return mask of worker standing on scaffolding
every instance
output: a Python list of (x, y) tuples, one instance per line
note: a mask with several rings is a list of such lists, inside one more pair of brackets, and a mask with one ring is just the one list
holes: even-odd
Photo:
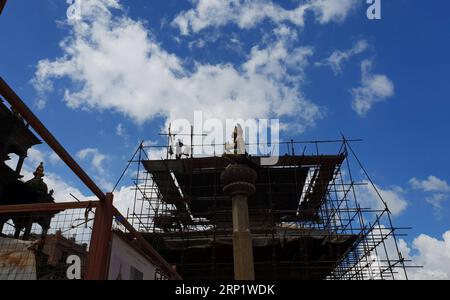
[(178, 160), (182, 158), (183, 154), (183, 149), (184, 145), (181, 140), (180, 138), (177, 143), (175, 149), (176, 147), (176, 152), (175, 150), (176, 155), (176, 159)]

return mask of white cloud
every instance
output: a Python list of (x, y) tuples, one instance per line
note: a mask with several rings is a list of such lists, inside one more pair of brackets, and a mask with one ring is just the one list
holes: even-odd
[[(450, 231), (447, 231), (440, 240), (424, 234), (421, 235), (414, 240), (412, 245), (412, 249), (408, 246), (405, 241), (401, 240), (400, 245), (401, 251), (405, 254), (405, 258), (411, 259), (414, 265), (423, 266), (423, 268), (415, 269), (409, 269), (408, 272), (410, 279), (419, 280), (450, 280)], [(418, 253), (414, 254), (411, 254), (413, 248)]]
[(337, 50), (332, 53), (329, 57), (321, 61), (316, 63), (315, 65), (320, 67), (322, 66), (326, 66), (330, 67), (333, 71), (336, 76), (342, 74), (342, 68), (344, 63), (348, 61), (352, 57), (362, 53), (367, 50), (368, 44), (365, 40), (361, 40), (355, 44), (352, 48), (346, 51)]
[(416, 178), (412, 178), (410, 181), (411, 186), (415, 189), (417, 190), (421, 190), (425, 192), (450, 192), (450, 185), (444, 180), (438, 178), (438, 177), (434, 176), (430, 176), (425, 180), (420, 180)]
[[(396, 263), (400, 258), (398, 251), (399, 251), (403, 257), (404, 252), (400, 241), (396, 243), (391, 229), (381, 224), (374, 224), (373, 231), (374, 236), (371, 237), (380, 242), (372, 252), (371, 250), (370, 256), (362, 260), (358, 263), (359, 267), (365, 271), (362, 272), (369, 276), (368, 279), (373, 280), (402, 280), (406, 279), (404, 271), (400, 269), (401, 265)], [(393, 270), (393, 274), (389, 272), (388, 265), (394, 266)], [(368, 244), (371, 244), (370, 240)]]
[(103, 174), (105, 173), (105, 169), (103, 164), (108, 158), (106, 155), (101, 153), (98, 149), (92, 148), (89, 148), (81, 150), (76, 154), (78, 158), (83, 160), (90, 159), (91, 167), (96, 170), (99, 174)]
[(44, 99), (38, 99), (35, 103), (35, 105), (38, 110), (42, 110), (45, 109), (47, 103), (46, 102)]
[(46, 160), (46, 153), (34, 148), (30, 148), (32, 149), (29, 149), (27, 155), (28, 155), (27, 159), (28, 163), (36, 167), (42, 162), (45, 162)]
[(130, 213), (132, 213), (132, 210), (135, 197), (135, 191), (134, 187), (121, 187), (119, 190), (114, 193), (114, 205), (126, 218), (128, 210), (130, 209)]
[(237, 25), (240, 29), (248, 29), (254, 27), (265, 20), (269, 20), (276, 24), (285, 23), (290, 23), (298, 26), (303, 27), (305, 23), (305, 16), (308, 11), (312, 11), (315, 15), (318, 22), (322, 24), (330, 22), (342, 22), (347, 16), (350, 11), (358, 4), (358, 0), (311, 0), (302, 2), (294, 9), (286, 9), (268, 0), (231, 0), (227, 1), (219, 0), (193, 0), (194, 8), (182, 12), (173, 20), (172, 25), (178, 27), (183, 36), (192, 33), (197, 33), (208, 27), (219, 27), (224, 26), (230, 23)]
[[(45, 165), (49, 163), (55, 165), (63, 161), (53, 152), (48, 152), (44, 150), (39, 150), (39, 148), (30, 148), (27, 153), (27, 157), (25, 160), (26, 164), (31, 168), (31, 167), (36, 168), (42, 161)], [(5, 163), (11, 168), (15, 169), (16, 165), (17, 165), (18, 159), (17, 155), (13, 154), (12, 153), (13, 158)]]
[[(154, 40), (141, 22), (135, 21), (124, 15), (114, 17), (106, 8), (117, 8), (117, 1), (95, 0), (85, 0), (90, 9), (83, 9), (83, 21), (68, 21), (72, 29), (70, 36), (60, 44), (65, 55), (52, 61), (47, 59), (39, 61), (33, 85), (39, 90), (51, 90), (54, 80), (66, 77), (74, 83), (73, 87), (66, 90), (64, 99), (69, 107), (105, 110), (110, 109), (120, 112), (140, 123), (162, 116), (170, 120), (182, 118), (192, 119), (194, 111), (199, 110), (203, 111), (205, 118), (233, 119), (266, 118), (287, 116), (295, 117), (300, 129), (315, 125), (316, 120), (323, 116), (319, 107), (304, 97), (300, 90), (303, 80), (302, 69), (306, 64), (312, 50), (293, 48), (290, 38), (274, 33), (278, 38), (266, 48), (255, 47), (246, 63), (238, 67), (228, 64), (213, 65), (196, 63), (193, 70), (186, 69), (181, 58), (167, 52)], [(249, 68), (254, 61), (259, 56), (258, 68)], [(289, 81), (293, 76), (289, 71), (297, 70), (296, 80)]]
[[(396, 216), (400, 214), (407, 208), (408, 204), (407, 200), (404, 197), (405, 192), (401, 187), (395, 186), (389, 189), (384, 189), (378, 186), (375, 186), (383, 199), (386, 203), (389, 209), (393, 216)], [(383, 201), (381, 200), (376, 191), (370, 183), (366, 181), (363, 183), (366, 185), (357, 186), (355, 189), (357, 193), (357, 197), (358, 201), (363, 208), (368, 208), (380, 210), (384, 210), (385, 208)]]
[(77, 157), (82, 160), (86, 160), (90, 162), (90, 166), (95, 173), (93, 177), (100, 187), (105, 190), (110, 191), (114, 188), (114, 184), (110, 181), (111, 177), (108, 172), (104, 164), (109, 160), (108, 156), (102, 153), (96, 148), (89, 148), (81, 150), (77, 153)]
[(353, 9), (359, 4), (359, 0), (311, 0), (309, 2), (311, 7), (314, 11), (319, 22), (323, 24), (334, 21), (335, 22), (343, 22), (346, 18), (349, 12)]
[(56, 153), (52, 152), (49, 156), (49, 159), (50, 163), (54, 165), (62, 163), (62, 161)]
[(270, 1), (260, 0), (255, 0), (251, 1), (245, 0), (233, 0), (229, 1), (215, 0), (198, 0), (194, 2), (195, 8), (180, 13), (171, 24), (177, 26), (180, 30), (182, 34), (186, 35), (192, 32), (196, 33), (208, 27), (220, 27), (232, 23), (236, 24), (242, 29), (252, 28), (265, 19), (269, 19), (276, 23), (287, 21), (299, 26), (304, 26), (304, 16), (307, 5), (301, 5), (293, 10), (286, 10)]
[(121, 123), (117, 125), (116, 130), (116, 135), (120, 137), (126, 137), (127, 135), (126, 130), (123, 124)]
[(364, 60), (361, 65), (362, 78), (360, 87), (352, 89), (351, 92), (354, 98), (353, 103), (353, 108), (359, 116), (364, 117), (370, 111), (374, 104), (381, 102), (386, 100), (394, 95), (394, 85), (390, 79), (385, 75), (373, 74), (371, 73), (372, 65), (372, 61), (368, 60)]
[(431, 204), (435, 210), (437, 210), (438, 213), (442, 208), (443, 210), (443, 204), (449, 200), (450, 196), (447, 194), (432, 194), (431, 196), (427, 197), (426, 198), (427, 203)]
[(431, 204), (437, 217), (439, 220), (442, 216), (443, 205), (450, 199), (450, 186), (446, 181), (439, 178), (435, 176), (430, 176), (424, 180), (420, 180), (416, 178), (411, 178), (410, 183), (411, 187), (416, 190), (420, 190), (424, 192), (429, 194), (425, 199), (427, 203)]
[[(446, 231), (441, 240), (428, 235), (422, 234), (415, 238), (410, 246), (405, 240), (401, 239), (395, 244), (393, 237), (390, 233), (391, 231), (382, 226), (376, 229), (380, 234), (388, 236), (384, 243), (378, 246), (377, 251), (378, 258), (375, 254), (373, 257), (375, 264), (372, 263), (374, 279), (381, 279), (380, 274), (376, 267), (378, 262), (382, 261), (381, 265), (385, 265), (388, 258), (385, 253), (387, 252), (392, 264), (398, 250), (406, 261), (405, 263), (408, 279), (413, 280), (446, 280), (450, 279), (450, 231)], [(395, 270), (394, 276), (396, 280), (402, 280), (406, 279), (404, 272), (401, 265), (397, 263)], [(366, 263), (365, 263), (360, 266), (367, 269)]]

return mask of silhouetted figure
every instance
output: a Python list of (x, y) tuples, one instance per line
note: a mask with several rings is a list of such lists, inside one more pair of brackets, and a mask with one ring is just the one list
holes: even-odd
[[(48, 188), (43, 179), (44, 175), (44, 166), (42, 162), (33, 174), (34, 174), (34, 178), (25, 183), (18, 181), (7, 186), (1, 199), (0, 205), (20, 205), (27, 204), (50, 203), (54, 203), (53, 194), (53, 189), (48, 193)], [(22, 238), (27, 241), (30, 237), (33, 224), (36, 223), (42, 227), (42, 232), (41, 236), (44, 240), (50, 227), (51, 220), (57, 212), (32, 212), (28, 213), (16, 213), (0, 217), (0, 230), (8, 219), (12, 219), (15, 227), (15, 233), (14, 238), (19, 239), (22, 229), (26, 229)]]

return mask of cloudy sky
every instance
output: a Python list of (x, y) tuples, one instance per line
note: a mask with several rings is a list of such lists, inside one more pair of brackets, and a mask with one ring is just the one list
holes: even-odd
[[(368, 20), (366, 16), (367, 5), (364, 0), (190, 0), (147, 1), (141, 0), (81, 0), (80, 10), (68, 10), (69, 4), (62, 0), (10, 0), (0, 20), (0, 34), (3, 42), (0, 47), (0, 74), (33, 109), (39, 117), (105, 190), (110, 190), (141, 140), (163, 143), (158, 134), (166, 124), (178, 118), (192, 119), (195, 111), (202, 111), (207, 118), (277, 118), (282, 124), (281, 140), (310, 140), (339, 138), (343, 132), (347, 137), (365, 139), (354, 146), (374, 180), (392, 207), (396, 225), (414, 227), (401, 244), (406, 254), (427, 268), (412, 273), (415, 278), (450, 278), (450, 195), (448, 113), (450, 109), (449, 61), (450, 41), (446, 28), (450, 28), (449, 1), (437, 0), (430, 4), (417, 0), (382, 0), (382, 20)], [(49, 182), (63, 202), (70, 200), (69, 193), (81, 196), (89, 194), (47, 147), (41, 146), (32, 151), (27, 165), (28, 170), (41, 161), (46, 161)], [(122, 210), (128, 206), (125, 181), (118, 196)]]

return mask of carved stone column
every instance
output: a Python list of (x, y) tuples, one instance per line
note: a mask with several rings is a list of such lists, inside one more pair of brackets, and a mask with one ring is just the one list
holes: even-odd
[(249, 224), (248, 197), (255, 193), (255, 185), (257, 177), (257, 173), (252, 169), (244, 165), (237, 164), (228, 166), (226, 170), (222, 174), (221, 179), (224, 186), (224, 192), (232, 198), (233, 235), (233, 244), (234, 266), (235, 280), (255, 280), (253, 252), (252, 238)]

